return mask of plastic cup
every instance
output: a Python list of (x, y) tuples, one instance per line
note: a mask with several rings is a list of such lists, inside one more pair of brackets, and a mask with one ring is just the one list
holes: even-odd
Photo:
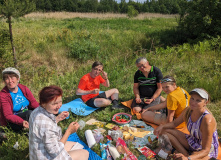
[(85, 126), (85, 121), (81, 120), (79, 120), (78, 123), (80, 127), (79, 128), (81, 131)]

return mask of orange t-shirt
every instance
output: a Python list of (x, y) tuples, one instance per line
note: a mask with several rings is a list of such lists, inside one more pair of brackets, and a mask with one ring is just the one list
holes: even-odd
[[(89, 75), (91, 74), (89, 73), (85, 75), (80, 79), (80, 81), (78, 87), (79, 89), (87, 91), (91, 90), (98, 89), (100, 88), (100, 84), (105, 82), (105, 80), (100, 76), (102, 75), (96, 76), (98, 77), (93, 78)], [(95, 96), (99, 95), (99, 93), (97, 94), (92, 94), (82, 95), (82, 100), (85, 102), (92, 98), (97, 97)]]

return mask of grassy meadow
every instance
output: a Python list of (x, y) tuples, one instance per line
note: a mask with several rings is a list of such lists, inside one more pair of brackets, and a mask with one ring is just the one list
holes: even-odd
[[(63, 103), (66, 103), (74, 99), (80, 97), (75, 95), (79, 80), (82, 76), (90, 71), (92, 63), (96, 60), (101, 61), (104, 65), (104, 69), (108, 74), (111, 86), (110, 88), (117, 88), (120, 92), (120, 101), (125, 101), (133, 98), (133, 77), (136, 70), (135, 61), (137, 58), (143, 56), (147, 58), (151, 65), (156, 66), (161, 69), (163, 75), (173, 75), (177, 81), (178, 85), (189, 91), (194, 88), (199, 87), (204, 88), (211, 94), (211, 103), (207, 106), (212, 112), (217, 120), (219, 137), (221, 134), (221, 95), (220, 91), (221, 85), (221, 55), (220, 51), (221, 47), (221, 41), (220, 37), (211, 39), (213, 40), (200, 42), (193, 44), (187, 44), (179, 45), (172, 43), (173, 39), (178, 35), (173, 34), (174, 27), (178, 26), (176, 17), (166, 17), (131, 19), (125, 17), (81, 18), (70, 18), (40, 16), (34, 14), (13, 21), (13, 28), (14, 40), (16, 48), (19, 68), (21, 75), (21, 83), (29, 87), (37, 100), (38, 98), (38, 92), (45, 86), (52, 85), (58, 85), (64, 90)], [(21, 159), (28, 159), (28, 137), (23, 132), (18, 134), (6, 129), (8, 139), (0, 145), (0, 159), (4, 160)], [(86, 117), (80, 117), (72, 114), (69, 120), (65, 120), (59, 124), (64, 131), (70, 122), (76, 119), (82, 119), (86, 121), (95, 117), (99, 120), (103, 121), (110, 122), (113, 115), (120, 111), (111, 111), (110, 107), (99, 110)], [(10, 51), (10, 46), (8, 46), (8, 54), (4, 54), (0, 61), (5, 62), (0, 65), (0, 70), (13, 65), (12, 58)], [(85, 142), (84, 131), (89, 128), (94, 129), (87, 126), (82, 130), (78, 130), (78, 136)], [(19, 144), (19, 149), (15, 151), (13, 146), (17, 140)], [(131, 151), (138, 156), (140, 155), (136, 149), (131, 148)], [(95, 146), (94, 151), (100, 154), (99, 146)], [(3, 19), (0, 27), (8, 27)], [(100, 90), (107, 90), (104, 86)], [(167, 44), (174, 44), (168, 47)], [(0, 88), (5, 84), (1, 83)]]

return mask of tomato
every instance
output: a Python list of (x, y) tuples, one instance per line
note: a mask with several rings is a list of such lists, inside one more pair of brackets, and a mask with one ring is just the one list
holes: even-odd
[(121, 119), (121, 122), (127, 122), (127, 120), (123, 119)]

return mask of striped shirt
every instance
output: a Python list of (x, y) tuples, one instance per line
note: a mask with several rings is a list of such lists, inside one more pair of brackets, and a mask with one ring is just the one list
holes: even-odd
[(48, 112), (43, 108), (39, 107), (33, 111), (30, 117), (29, 122), (29, 159), (32, 160), (52, 160), (50, 159), (57, 160), (73, 160), (64, 148), (64, 144), (59, 140), (62, 138), (62, 133), (61, 128), (57, 125), (56, 120), (56, 116)]

